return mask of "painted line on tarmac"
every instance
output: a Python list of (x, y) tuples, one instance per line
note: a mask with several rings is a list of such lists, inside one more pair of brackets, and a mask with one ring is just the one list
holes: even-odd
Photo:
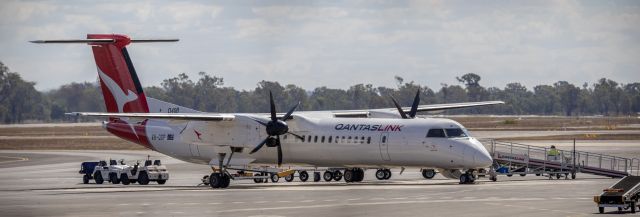
[(25, 161), (27, 161), (30, 159), (25, 157), (20, 157), (4, 156), (0, 156), (0, 158), (6, 158), (13, 159), (15, 160), (4, 161), (0, 161), (0, 164), (9, 163)]
[[(463, 202), (489, 202), (520, 201), (539, 201), (550, 200), (547, 198), (506, 198), (502, 199), (467, 199), (469, 200), (462, 199), (454, 200), (438, 200), (426, 201), (422, 200), (400, 201), (369, 202), (353, 203), (326, 204), (322, 205), (295, 206), (277, 207), (246, 208), (240, 209), (221, 210), (216, 212), (219, 213), (242, 212), (260, 211), (271, 210), (281, 210), (302, 209), (325, 208), (335, 207), (350, 206), (360, 206), (383, 205), (412, 204), (446, 203)], [(566, 198), (572, 200), (581, 199), (579, 198)]]

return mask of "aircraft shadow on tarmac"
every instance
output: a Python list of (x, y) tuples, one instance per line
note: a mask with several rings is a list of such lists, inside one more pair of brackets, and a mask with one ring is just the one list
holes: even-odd
[[(288, 185), (279, 185), (275, 183), (265, 184), (245, 184), (233, 185), (226, 189), (212, 189), (208, 186), (202, 185), (177, 186), (157, 185), (148, 185), (144, 186), (136, 185), (125, 186), (117, 185), (111, 186), (107, 185), (87, 184), (78, 183), (77, 185), (82, 187), (41, 188), (18, 190), (14, 191), (52, 191), (51, 194), (73, 194), (96, 193), (120, 193), (137, 192), (168, 191), (182, 191), (205, 190), (217, 191), (234, 190), (252, 190), (284, 188), (324, 187), (373, 186), (401, 186), (405, 187), (410, 186), (418, 187), (439, 186), (455, 186), (460, 185), (455, 181), (443, 183), (442, 182), (434, 183), (412, 183), (390, 182), (380, 182), (370, 181), (372, 182), (350, 183), (311, 183)], [(496, 183), (514, 183), (536, 181), (548, 181), (545, 179), (535, 179), (533, 180), (502, 180)], [(495, 183), (489, 181), (480, 181), (473, 184), (463, 186), (484, 185)], [(609, 178), (592, 177), (594, 178), (584, 178), (579, 180), (600, 180)], [(549, 181), (570, 181), (565, 179), (558, 180), (548, 180)]]

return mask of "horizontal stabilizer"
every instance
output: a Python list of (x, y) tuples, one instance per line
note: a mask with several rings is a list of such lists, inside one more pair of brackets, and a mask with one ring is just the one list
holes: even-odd
[[(68, 40), (34, 40), (29, 42), (34, 43), (42, 44), (51, 43), (59, 43), (63, 44), (74, 43), (84, 43), (99, 44), (110, 43), (114, 43), (117, 41), (114, 39), (70, 39)], [(131, 38), (130, 43), (141, 43), (162, 42), (177, 42), (180, 40), (178, 39), (132, 39)]]

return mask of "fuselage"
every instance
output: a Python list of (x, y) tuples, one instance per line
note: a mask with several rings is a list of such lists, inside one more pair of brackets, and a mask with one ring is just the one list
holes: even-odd
[[(492, 162), (490, 155), (480, 142), (471, 136), (462, 125), (450, 119), (434, 118), (399, 119), (391, 118), (312, 118), (296, 114), (293, 119), (288, 121), (291, 132), (303, 137), (304, 139), (289, 135), (281, 136), (284, 164), (323, 167), (358, 167), (371, 168), (394, 167), (422, 167), (452, 169), (467, 169), (488, 167)], [(125, 126), (121, 122), (119, 128), (130, 128), (137, 129), (136, 142), (140, 143), (139, 137), (146, 136), (148, 143), (143, 145), (162, 153), (188, 162), (217, 165), (219, 153), (230, 152), (232, 146), (243, 151), (235, 153), (230, 164), (241, 166), (256, 164), (276, 164), (276, 147), (266, 147), (254, 154), (249, 154), (250, 150), (267, 136), (263, 127), (248, 118), (264, 118), (248, 114), (233, 114), (240, 119), (233, 122), (212, 123), (195, 121), (176, 123), (163, 120), (150, 120)], [(115, 123), (106, 123), (107, 129), (118, 136), (131, 140), (132, 136), (113, 131)], [(242, 117), (246, 117), (247, 121), (242, 121)]]

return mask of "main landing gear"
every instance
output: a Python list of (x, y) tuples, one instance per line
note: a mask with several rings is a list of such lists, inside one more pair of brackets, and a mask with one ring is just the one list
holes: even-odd
[(345, 182), (349, 183), (350, 182), (361, 182), (364, 178), (364, 170), (360, 168), (346, 168), (344, 174), (344, 178)]
[(475, 183), (475, 179), (476, 179), (475, 175), (473, 174), (473, 170), (468, 170), (468, 171), (460, 175), (460, 180), (459, 184), (471, 184)]
[[(208, 179), (208, 183), (211, 187), (215, 189), (220, 188), (225, 188), (229, 187), (232, 178), (226, 169), (227, 167), (222, 163), (225, 158), (226, 153), (220, 153), (218, 154), (219, 162), (219, 169), (217, 170), (214, 169), (214, 172), (209, 175)], [(207, 176), (203, 177), (203, 183), (207, 184), (206, 183)], [(233, 152), (231, 152), (231, 156), (229, 157), (229, 161), (233, 155)], [(230, 162), (227, 162), (227, 166), (228, 164)]]
[(391, 169), (378, 169), (375, 174), (376, 178), (379, 180), (387, 180), (391, 178), (392, 174), (390, 170)]

